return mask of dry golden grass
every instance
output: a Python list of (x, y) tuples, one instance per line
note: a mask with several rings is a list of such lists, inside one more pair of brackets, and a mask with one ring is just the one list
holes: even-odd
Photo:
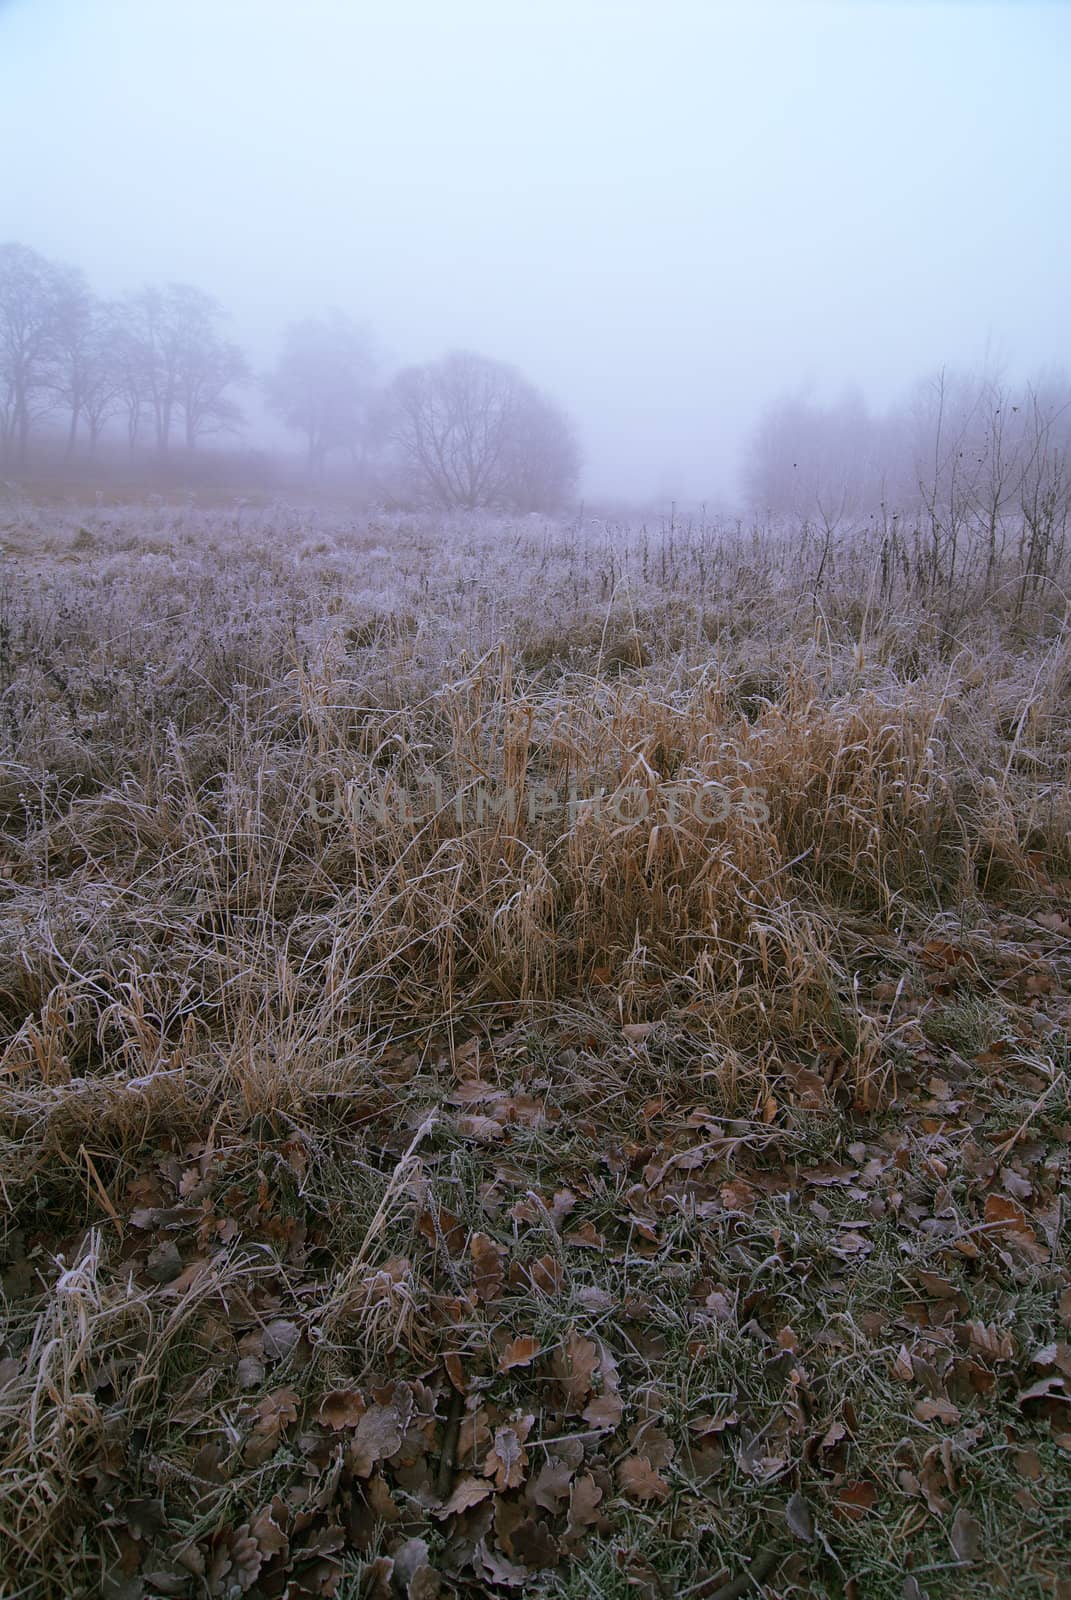
[[(496, 1186), (578, 1187), (575, 1140), (642, 1150), (659, 1118), (716, 1119), (731, 1149), (797, 1162), (809, 1141), (834, 1153), (903, 1105), (935, 1063), (910, 995), (927, 960), (979, 975), (1002, 941), (1046, 983), (998, 998), (1002, 1028), (1029, 1027), (1022, 1137), (1066, 1101), (1066, 942), (1038, 956), (1038, 915), (1059, 929), (1071, 872), (1071, 640), (1061, 574), (1029, 586), (960, 558), (954, 595), (912, 549), (863, 532), (820, 558), (806, 531), (776, 534), (387, 523), (309, 528), (285, 507), (239, 517), (162, 507), (67, 514), (22, 509), (0, 591), (0, 792), (7, 820), (0, 843), (0, 1174), (7, 1217), (0, 1510), (12, 1594), (274, 1593), (224, 1544), (286, 1488), (288, 1464), (246, 1446), (249, 1407), (271, 1380), (236, 1380), (239, 1341), (281, 1318), (300, 1330), (303, 1362), (286, 1381), (294, 1396), (442, 1369), (444, 1296), (458, 1298), (451, 1339), (497, 1357), (496, 1324), (435, 1232), (444, 1206), (476, 1238)], [(553, 1346), (586, 1303), (525, 1278), (513, 1322)], [(350, 1593), (389, 1543), (365, 1535), (295, 1593)], [(632, 1244), (612, 1273), (617, 1304), (657, 1283)], [(672, 1322), (685, 1253), (658, 1287)], [(677, 1522), (658, 1533), (670, 1551), (689, 1548)], [(838, 1593), (829, 1575), (784, 1593)], [(666, 1354), (649, 1360), (651, 1382), (677, 1370)], [(894, 1593), (872, 1553), (873, 1593)], [(996, 1004), (994, 983), (979, 976), (979, 1005)], [(458, 1585), (495, 1587), (489, 1568)], [(555, 1178), (555, 1139), (572, 1153)]]

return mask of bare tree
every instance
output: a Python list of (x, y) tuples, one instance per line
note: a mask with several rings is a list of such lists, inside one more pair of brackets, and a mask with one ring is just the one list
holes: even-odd
[(199, 318), (191, 323), (179, 369), (179, 399), (183, 414), (186, 448), (192, 451), (200, 438), (211, 433), (236, 431), (242, 424), (243, 412), (227, 393), (230, 388), (249, 382), (250, 372), (246, 358), (238, 346), (218, 339), (210, 325)]
[(122, 358), (115, 308), (93, 297), (79, 275), (72, 275), (58, 299), (51, 382), (56, 401), (69, 412), (65, 456), (69, 461), (75, 452), (79, 426), (84, 421), (88, 431), (89, 454), (94, 455), (102, 427), (121, 404)]
[(170, 447), (173, 416), (177, 399), (180, 335), (170, 311), (167, 292), (150, 286), (130, 299), (125, 309), (127, 387), (139, 395), (139, 413), (143, 403), (152, 415), (156, 448), (163, 455)]
[(1017, 604), (1020, 611), (1028, 592), (1036, 590), (1048, 575), (1059, 568), (1065, 556), (1071, 517), (1071, 397), (1066, 384), (1051, 382), (1044, 387), (1029, 385), (1016, 411), (1023, 418), (1021, 453), (1023, 468), (1018, 487), (1020, 522), (1019, 545), (1020, 575)]
[(899, 418), (871, 413), (859, 394), (849, 391), (833, 404), (822, 404), (799, 395), (783, 398), (766, 409), (751, 440), (746, 473), (748, 494), (753, 504), (771, 512), (817, 521), (829, 537), (843, 521), (855, 519), (902, 493), (902, 473), (897, 466), (903, 459)]
[(157, 451), (168, 453), (177, 414), (183, 413), (186, 446), (192, 449), (202, 434), (238, 424), (242, 415), (225, 390), (247, 379), (248, 371), (240, 350), (219, 338), (218, 325), (224, 314), (217, 301), (199, 288), (174, 282), (163, 288), (148, 287), (127, 303), (125, 310), (124, 362), (129, 436), (134, 441), (142, 407), (152, 416)]
[(113, 305), (96, 302), (82, 375), (81, 398), (81, 415), (88, 431), (88, 452), (91, 459), (95, 456), (100, 436), (106, 423), (123, 408), (124, 359), (122, 330)]
[(570, 424), (560, 411), (512, 367), (469, 352), (454, 352), (438, 362), (406, 370), (392, 384), (393, 439), (413, 487), (420, 497), (445, 507), (541, 510), (562, 504), (573, 490), (579, 468), (579, 453)]
[(11, 243), (0, 246), (0, 447), (5, 457), (11, 455), (20, 463), (24, 462), (32, 420), (54, 406), (54, 367), (61, 308), (79, 293), (80, 276), (71, 270), (57, 266), (24, 245)]
[(264, 378), (263, 385), (268, 407), (290, 428), (304, 436), (308, 469), (313, 473), (321, 472), (329, 453), (343, 448), (360, 458), (372, 411), (373, 391), (372, 382), (376, 365), (371, 338), (366, 330), (338, 311), (323, 319), (307, 319), (290, 325), (285, 331), (282, 351), (274, 370)]

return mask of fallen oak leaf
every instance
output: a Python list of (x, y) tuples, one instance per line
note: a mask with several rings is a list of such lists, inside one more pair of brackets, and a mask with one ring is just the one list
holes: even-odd
[(996, 1194), (989, 1194), (986, 1200), (984, 1210), (985, 1221), (989, 1224), (993, 1233), (1000, 1234), (1013, 1243), (1027, 1256), (1037, 1264), (1048, 1262), (1050, 1251), (1040, 1241), (1021, 1206), (1015, 1201)]
[(1032, 1364), (1040, 1368), (1055, 1367), (1066, 1377), (1071, 1378), (1071, 1347), (1063, 1340), (1053, 1342), (1038, 1349), (1031, 1358)]
[(629, 1499), (643, 1501), (660, 1501), (666, 1499), (670, 1493), (669, 1485), (659, 1476), (645, 1456), (635, 1455), (624, 1458), (618, 1465), (617, 1474), (619, 1487)]
[(489, 1547), (484, 1539), (475, 1546), (473, 1554), (494, 1583), (512, 1587), (527, 1587), (532, 1575), (528, 1569), (510, 1561), (499, 1552)]
[(297, 1420), (299, 1396), (292, 1388), (282, 1388), (262, 1398), (254, 1409), (256, 1420), (242, 1456), (247, 1466), (260, 1466), (271, 1457), (286, 1427)]
[(541, 1346), (539, 1340), (532, 1336), (521, 1335), (510, 1342), (503, 1351), (498, 1364), (498, 1371), (502, 1374), (513, 1369), (530, 1365), (540, 1352)]
[(325, 1426), (334, 1431), (356, 1426), (367, 1409), (364, 1399), (358, 1391), (350, 1390), (336, 1390), (328, 1393), (324, 1398), (319, 1409), (319, 1419)]
[(676, 1446), (665, 1431), (659, 1426), (656, 1417), (635, 1425), (629, 1430), (628, 1439), (634, 1453), (644, 1458), (656, 1469), (666, 1466), (673, 1460), (676, 1454)]
[(791, 1532), (802, 1541), (809, 1543), (813, 1541), (814, 1533), (812, 1517), (807, 1502), (797, 1490), (789, 1499), (786, 1506), (786, 1521)]
[(592, 1397), (582, 1415), (585, 1421), (601, 1431), (613, 1431), (621, 1421), (624, 1413), (624, 1406), (620, 1394), (617, 1364), (608, 1346), (602, 1340), (598, 1340), (599, 1368), (601, 1383), (601, 1393)]
[(949, 1400), (939, 1397), (920, 1399), (913, 1408), (915, 1416), (924, 1423), (937, 1420), (951, 1424), (959, 1421), (961, 1414), (958, 1408)]
[(966, 1324), (968, 1339), (971, 1348), (993, 1360), (1004, 1360), (1013, 1359), (1015, 1355), (1015, 1342), (1010, 1332), (993, 1324), (986, 1325), (979, 1320), (973, 1320)]
[(658, 1024), (654, 1022), (624, 1024), (621, 1029), (622, 1036), (628, 1043), (641, 1043), (647, 1040), (654, 1031)]
[(895, 1380), (901, 1382), (911, 1382), (914, 1378), (914, 1371), (912, 1358), (906, 1346), (902, 1344), (891, 1369), (891, 1377)]
[(735, 1411), (716, 1416), (706, 1414), (702, 1415), (689, 1423), (689, 1429), (704, 1438), (721, 1433), (727, 1428), (736, 1426), (739, 1422), (739, 1414)]
[(458, 1481), (449, 1497), (443, 1505), (432, 1511), (432, 1515), (438, 1520), (445, 1520), (453, 1515), (457, 1515), (480, 1503), (493, 1493), (492, 1485), (484, 1479), (478, 1478), (472, 1475), (465, 1475)]
[(566, 1413), (576, 1413), (582, 1409), (591, 1392), (594, 1374), (599, 1362), (599, 1351), (594, 1341), (572, 1331), (555, 1351), (551, 1364), (553, 1375), (564, 1391)]
[(555, 1515), (561, 1503), (569, 1498), (576, 1465), (560, 1456), (548, 1455), (538, 1475), (530, 1479), (526, 1488), (526, 1499), (532, 1504)]
[(548, 1254), (540, 1258), (526, 1262), (514, 1260), (510, 1263), (509, 1280), (511, 1287), (537, 1292), (550, 1297), (560, 1292), (564, 1279), (564, 1269), (562, 1263), (555, 1256)]
[(394, 1570), (394, 1560), (387, 1556), (380, 1556), (369, 1562), (363, 1564), (360, 1570), (360, 1593), (363, 1600), (392, 1600), (396, 1592), (393, 1588), (391, 1581)]
[(975, 1561), (979, 1554), (982, 1529), (981, 1524), (971, 1516), (965, 1507), (960, 1507), (956, 1512), (950, 1532), (950, 1539), (958, 1560), (967, 1563)]
[(603, 1498), (603, 1492), (590, 1472), (585, 1472), (574, 1480), (570, 1490), (566, 1537), (572, 1541), (581, 1537), (586, 1529), (600, 1520), (600, 1513), (596, 1510)]
[(376, 1463), (395, 1454), (401, 1446), (406, 1424), (397, 1406), (392, 1404), (373, 1404), (359, 1419), (349, 1453), (354, 1472), (361, 1478), (369, 1477)]
[(483, 1475), (492, 1479), (498, 1491), (520, 1487), (524, 1480), (524, 1470), (529, 1459), (524, 1444), (534, 1420), (534, 1415), (528, 1415), (512, 1424), (495, 1429), (494, 1442), (482, 1468)]
[(605, 1240), (590, 1221), (583, 1221), (576, 1229), (572, 1230), (564, 1236), (564, 1243), (570, 1247), (579, 1248), (589, 1248), (599, 1250), (605, 1249)]
[(456, 1128), (459, 1136), (464, 1139), (470, 1139), (482, 1143), (493, 1143), (502, 1139), (505, 1131), (503, 1125), (493, 1118), (477, 1114), (472, 1114), (457, 1118)]
[(121, 1517), (133, 1538), (140, 1541), (146, 1541), (162, 1532), (167, 1525), (163, 1500), (156, 1498), (140, 1498), (124, 1502), (118, 1509)]
[(529, 1570), (543, 1570), (557, 1566), (560, 1556), (558, 1544), (544, 1521), (531, 1516), (513, 1529), (510, 1538), (511, 1550)]
[(473, 1262), (473, 1285), (478, 1299), (485, 1303), (497, 1298), (501, 1290), (504, 1278), (504, 1248), (484, 1233), (475, 1233), (470, 1242), (470, 1252)]
[(300, 1340), (300, 1329), (296, 1323), (288, 1319), (279, 1318), (268, 1323), (264, 1328), (262, 1334), (262, 1351), (265, 1358), (270, 1361), (280, 1361), (290, 1354)]
[(583, 1411), (582, 1417), (591, 1427), (601, 1432), (613, 1432), (621, 1422), (624, 1412), (624, 1404), (616, 1390), (607, 1390), (600, 1395), (594, 1397)]
[(1065, 1399), (1065, 1379), (1056, 1373), (1042, 1378), (1020, 1391), (1017, 1397), (1017, 1403), (1021, 1405), (1029, 1401), (1048, 1398), (1053, 1395), (1057, 1399)]
[(430, 1566), (430, 1550), (426, 1541), (418, 1537), (411, 1537), (403, 1542), (394, 1552), (394, 1576), (396, 1585), (401, 1588), (408, 1600), (416, 1600), (420, 1597), (437, 1595), (439, 1591), (438, 1576)]
[(867, 1480), (860, 1480), (842, 1487), (838, 1495), (834, 1507), (843, 1514), (853, 1520), (860, 1520), (875, 1506), (878, 1497), (875, 1486)]

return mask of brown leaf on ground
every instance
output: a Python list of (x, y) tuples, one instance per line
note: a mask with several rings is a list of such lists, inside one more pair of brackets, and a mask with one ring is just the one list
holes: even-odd
[(279, 1318), (272, 1321), (263, 1329), (262, 1340), (262, 1349), (264, 1357), (270, 1361), (280, 1361), (291, 1353), (300, 1339), (300, 1329), (296, 1323), (288, 1319)]
[(474, 1554), (478, 1564), (477, 1571), (481, 1567), (494, 1584), (519, 1588), (528, 1586), (532, 1574), (526, 1568), (510, 1561), (496, 1549), (487, 1545), (486, 1541), (481, 1541), (476, 1547)]
[(548, 1296), (553, 1296), (560, 1292), (564, 1279), (564, 1269), (558, 1257), (549, 1254), (525, 1264), (515, 1260), (510, 1264), (509, 1281), (512, 1287), (532, 1290)]
[(247, 1466), (258, 1466), (267, 1461), (274, 1452), (285, 1429), (298, 1418), (299, 1395), (291, 1388), (282, 1388), (262, 1398), (254, 1409), (255, 1418), (251, 1435), (245, 1446), (243, 1458)]
[(877, 1503), (877, 1490), (870, 1481), (860, 1480), (843, 1486), (837, 1495), (836, 1508), (841, 1514), (853, 1520), (861, 1520)]
[(564, 1394), (564, 1410), (568, 1415), (581, 1411), (591, 1392), (594, 1373), (599, 1364), (599, 1353), (595, 1342), (574, 1331), (569, 1333), (563, 1342), (554, 1352), (551, 1363), (551, 1369)]
[(994, 1324), (987, 1325), (978, 1320), (968, 1322), (966, 1326), (970, 1347), (978, 1353), (992, 1360), (1006, 1360), (1013, 1359), (1016, 1352), (1015, 1342), (1009, 1330), (999, 1328)]
[(374, 1404), (359, 1418), (349, 1458), (358, 1477), (367, 1478), (377, 1461), (393, 1456), (400, 1447), (405, 1430), (406, 1422), (396, 1404)]
[(624, 1412), (624, 1406), (620, 1396), (616, 1391), (606, 1390), (600, 1395), (593, 1397), (582, 1413), (583, 1420), (599, 1431), (612, 1432), (621, 1422)]
[(482, 1468), (484, 1476), (491, 1478), (499, 1491), (517, 1488), (523, 1483), (528, 1459), (524, 1444), (534, 1420), (534, 1415), (529, 1415), (512, 1424), (496, 1428), (494, 1442)]
[(689, 1429), (704, 1439), (719, 1434), (727, 1428), (734, 1427), (739, 1423), (739, 1414), (735, 1411), (715, 1415), (705, 1413), (689, 1422)]
[(474, 1412), (466, 1413), (462, 1418), (458, 1436), (457, 1455), (458, 1460), (467, 1462), (473, 1460), (491, 1441), (491, 1429), (486, 1409), (481, 1407)]
[(514, 1530), (511, 1538), (512, 1552), (525, 1566), (533, 1570), (549, 1569), (557, 1565), (560, 1553), (557, 1543), (546, 1524), (542, 1520), (529, 1517)]
[(807, 1502), (800, 1493), (796, 1492), (790, 1498), (786, 1507), (786, 1521), (791, 1532), (798, 1538), (805, 1542), (812, 1542), (814, 1535), (813, 1521)]
[(323, 1425), (335, 1431), (356, 1426), (367, 1409), (362, 1395), (356, 1390), (335, 1390), (325, 1395), (319, 1410), (319, 1418)]
[(978, 1558), (982, 1531), (981, 1525), (964, 1507), (960, 1507), (955, 1514), (950, 1532), (950, 1539), (957, 1558), (963, 1562), (973, 1562)]
[(992, 1232), (1012, 1242), (1030, 1259), (1039, 1264), (1049, 1261), (1049, 1249), (1042, 1244), (1020, 1205), (1015, 1201), (998, 1194), (989, 1194), (986, 1199), (984, 1211), (985, 1219), (992, 1227)]
[(525, 1496), (529, 1502), (551, 1513), (557, 1512), (559, 1505), (569, 1497), (575, 1469), (567, 1460), (557, 1456), (548, 1456), (537, 1476), (529, 1480)]
[(597, 1508), (603, 1500), (603, 1492), (590, 1472), (586, 1472), (574, 1480), (570, 1491), (567, 1532), (570, 1539), (575, 1539), (583, 1534), (585, 1530), (601, 1518)]
[(360, 1590), (361, 1600), (393, 1600), (395, 1592), (391, 1582), (394, 1570), (394, 1561), (389, 1557), (381, 1556), (364, 1565), (360, 1572)]
[(657, 1469), (668, 1465), (676, 1456), (676, 1445), (653, 1418), (630, 1429), (629, 1442), (635, 1453), (647, 1459), (652, 1466)]
[(922, 1422), (940, 1421), (952, 1424), (959, 1421), (961, 1414), (958, 1408), (949, 1400), (939, 1397), (920, 1399), (913, 1408), (915, 1416)]
[(622, 1025), (621, 1031), (622, 1036), (628, 1043), (641, 1043), (647, 1040), (659, 1024), (655, 1022), (641, 1022)]
[(648, 1459), (643, 1456), (635, 1455), (624, 1458), (618, 1465), (617, 1474), (619, 1488), (630, 1499), (644, 1502), (665, 1500), (671, 1492), (669, 1486), (656, 1472)]
[(521, 1335), (510, 1342), (503, 1351), (498, 1364), (499, 1373), (504, 1373), (513, 1369), (529, 1366), (538, 1355), (541, 1348), (539, 1340), (532, 1336)]
[(605, 1249), (605, 1240), (590, 1221), (584, 1221), (577, 1228), (570, 1231), (564, 1237), (565, 1244), (574, 1248), (586, 1248), (600, 1250)]
[(464, 1475), (455, 1485), (447, 1501), (432, 1513), (437, 1519), (442, 1520), (461, 1513), (482, 1502), (493, 1492), (491, 1484), (484, 1480), (471, 1475)]
[(482, 1143), (494, 1143), (504, 1138), (504, 1126), (492, 1117), (476, 1114), (471, 1114), (457, 1118), (457, 1132), (460, 1137)]
[(464, 1227), (456, 1216), (444, 1208), (438, 1207), (422, 1211), (418, 1219), (417, 1226), (420, 1233), (431, 1246), (435, 1247), (441, 1243), (452, 1256), (460, 1255), (464, 1249), (467, 1235)]
[(720, 1195), (721, 1204), (727, 1211), (749, 1213), (755, 1208), (756, 1192), (753, 1186), (743, 1179), (736, 1179), (721, 1186)]
[(955, 1492), (956, 1488), (952, 1440), (946, 1437), (926, 1451), (919, 1474), (919, 1488), (931, 1512), (937, 1516), (944, 1516), (951, 1507), (946, 1497), (946, 1492)]
[(914, 1378), (914, 1371), (912, 1358), (906, 1346), (902, 1344), (891, 1369), (891, 1377), (897, 1381), (904, 1382), (911, 1382)]
[(1036, 1350), (1031, 1358), (1033, 1364), (1043, 1370), (1054, 1366), (1066, 1377), (1071, 1378), (1071, 1348), (1066, 1341), (1060, 1340), (1051, 1343)]
[(475, 1233), (470, 1242), (470, 1252), (473, 1262), (473, 1286), (479, 1300), (485, 1303), (497, 1298), (501, 1290), (504, 1278), (504, 1248), (484, 1233)]

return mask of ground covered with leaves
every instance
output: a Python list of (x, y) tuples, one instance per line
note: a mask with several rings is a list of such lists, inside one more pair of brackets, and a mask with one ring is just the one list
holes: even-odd
[[(0, 1586), (10, 1596), (217, 1597), (652, 1596), (1033, 1596), (1067, 1600), (1071, 1542), (1071, 1047), (1071, 642), (1060, 592), (959, 558), (954, 585), (925, 539), (854, 530), (822, 549), (801, 532), (456, 526), (155, 507), (42, 513), (24, 504), (9, 513), (0, 618), (3, 831), (0, 888), (0, 1127), (5, 1208), (0, 1376)], [(376, 803), (324, 811), (341, 775)], [(477, 782), (497, 785), (495, 806), (456, 803)], [(429, 778), (430, 813), (403, 805)], [(697, 784), (725, 805), (683, 804)]]

